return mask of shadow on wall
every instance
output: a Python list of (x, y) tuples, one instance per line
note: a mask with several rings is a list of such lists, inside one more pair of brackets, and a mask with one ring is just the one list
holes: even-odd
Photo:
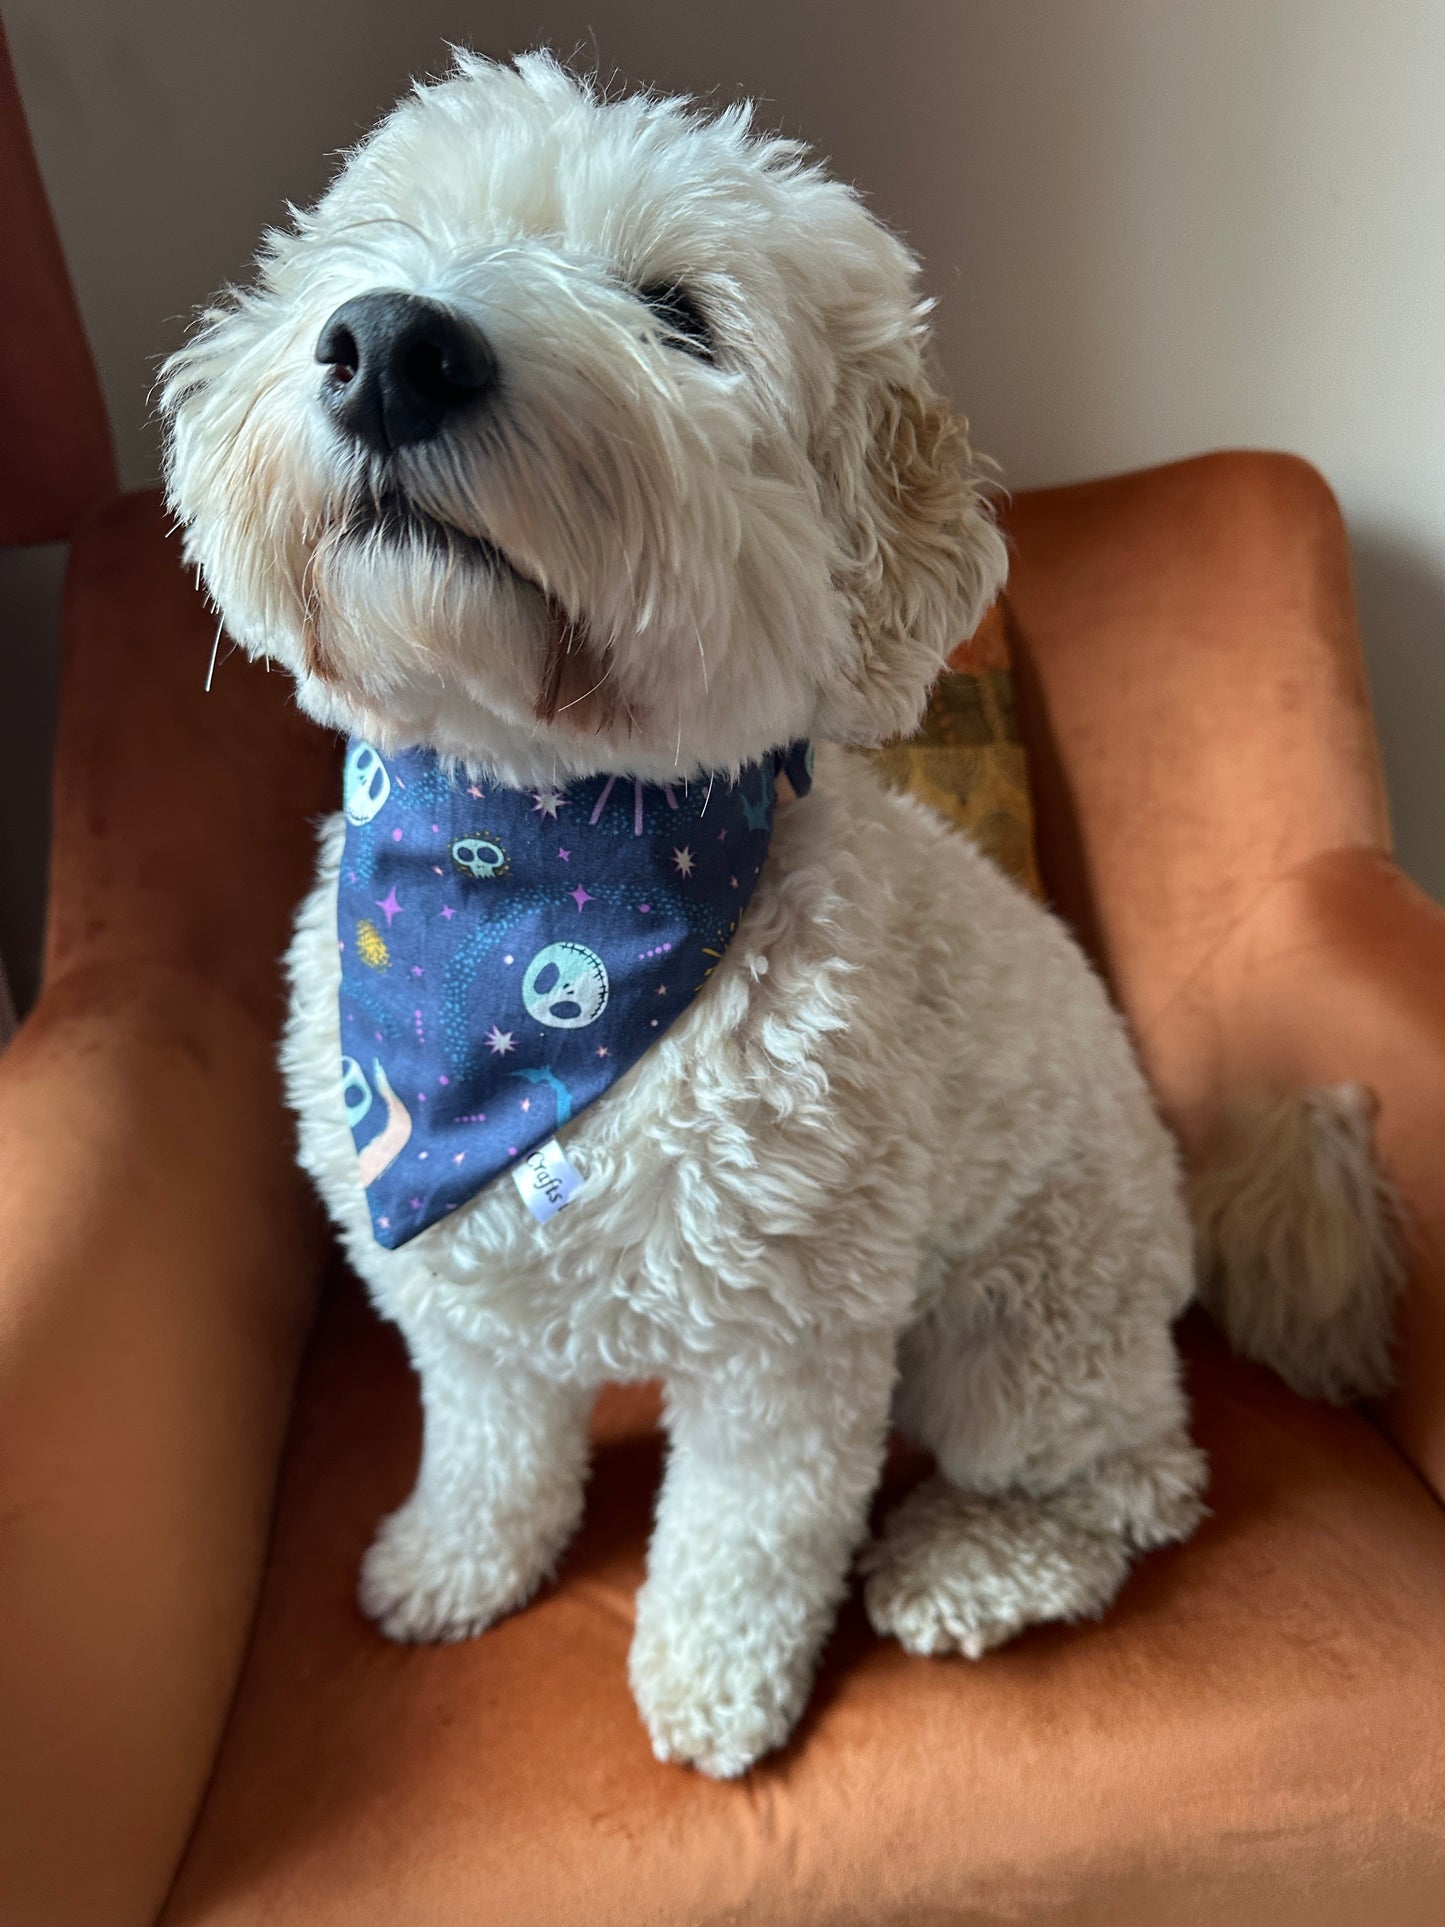
[(0, 551), (0, 649), (4, 662), (4, 716), (0, 726), (0, 951), (17, 1011), (24, 1012), (33, 1000), (39, 979), (47, 882), (50, 805), (50, 767), (58, 698), (60, 599), (68, 547), (58, 544)]
[(1356, 590), (1396, 832), (1397, 854), (1402, 867), (1438, 900), (1445, 901), (1445, 810), (1441, 807), (1439, 774), (1445, 751), (1445, 570), (1440, 557), (1381, 526), (1352, 528)]

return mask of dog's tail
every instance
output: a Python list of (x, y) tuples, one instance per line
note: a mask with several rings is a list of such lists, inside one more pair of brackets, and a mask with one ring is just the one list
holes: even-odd
[(1391, 1381), (1394, 1310), (1402, 1279), (1402, 1217), (1395, 1194), (1376, 1162), (1372, 1129), (1377, 1107), (1371, 1092), (1359, 1084), (1238, 1101), (1196, 1169), (1188, 1188), (1198, 1243), (1199, 1295), (1239, 1354), (1270, 1366), (1298, 1392), (1337, 1403), (1385, 1392)]

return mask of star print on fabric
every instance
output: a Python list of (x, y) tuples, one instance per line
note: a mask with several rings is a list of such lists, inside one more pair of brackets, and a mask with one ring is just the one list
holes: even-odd
[[(525, 788), (500, 787), (420, 749), (386, 757), (373, 746), (351, 746), (346, 756), (375, 758), (390, 779), (390, 794), (367, 790), (365, 821), (348, 821), (336, 903), (342, 1079), (350, 1131), (369, 1168), (390, 1153), (366, 1197), (378, 1244), (395, 1250), (477, 1197), (484, 1187), (598, 1101), (690, 1005), (728, 945), (765, 854), (773, 800), (798, 757), (793, 748), (768, 755), (730, 782), (722, 771), (676, 787), (605, 776), (575, 779), (561, 770)], [(488, 875), (467, 874), (454, 849), (468, 838), (506, 852)], [(361, 930), (371, 933), (382, 968), (362, 954)], [(558, 888), (558, 863), (578, 880)], [(348, 766), (346, 794), (356, 789), (358, 771)], [(511, 1070), (509, 1059), (547, 1068)], [(605, 886), (594, 894), (585, 871)]]

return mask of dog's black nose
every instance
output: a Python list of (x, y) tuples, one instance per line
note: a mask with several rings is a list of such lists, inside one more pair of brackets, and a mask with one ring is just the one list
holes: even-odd
[(401, 292), (374, 292), (347, 301), (330, 316), (317, 341), (315, 359), (327, 366), (322, 395), (337, 424), (366, 447), (381, 454), (429, 439), (447, 422), (483, 401), (496, 386), (498, 364), (489, 342), (480, 331), (437, 302)]

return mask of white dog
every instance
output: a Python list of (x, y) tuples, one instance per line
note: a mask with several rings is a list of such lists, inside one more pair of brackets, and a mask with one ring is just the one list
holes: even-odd
[[(1104, 991), (1063, 928), (922, 807), (886, 792), (850, 746), (909, 730), (949, 649), (973, 629), (1002, 582), (1006, 560), (962, 432), (929, 384), (915, 262), (852, 193), (732, 109), (711, 120), (655, 97), (606, 100), (542, 55), (506, 67), (461, 55), (452, 78), (416, 90), (351, 156), (320, 205), (268, 240), (257, 285), (212, 314), (167, 370), (171, 498), (233, 636), (294, 672), (304, 708), (388, 754), (420, 747), (471, 796), (526, 792), (554, 816), (578, 782), (722, 785), (798, 738), (820, 743), (812, 792), (779, 799), (770, 850), (741, 922), (683, 1016), (559, 1137), (581, 1194), (541, 1223), (495, 1179), (394, 1249), (380, 1244), (341, 1070), (337, 896), (345, 822), (330, 824), (289, 960), (294, 1000), (283, 1058), (306, 1165), (379, 1307), (402, 1328), (422, 1384), (426, 1437), (416, 1491), (380, 1529), (361, 1576), (363, 1607), (398, 1640), (466, 1637), (521, 1605), (554, 1568), (583, 1508), (589, 1405), (603, 1380), (662, 1378), (671, 1448), (632, 1645), (631, 1680), (657, 1755), (733, 1776), (789, 1736), (859, 1546), (891, 1422), (933, 1451), (938, 1473), (900, 1506), (864, 1559), (872, 1623), (916, 1652), (979, 1654), (1034, 1622), (1100, 1613), (1137, 1552), (1190, 1533), (1206, 1471), (1188, 1435), (1170, 1327), (1193, 1291), (1191, 1238), (1175, 1154)], [(1369, 1234), (1344, 1318), (1320, 1319), (1297, 1288), (1258, 1343), (1308, 1383), (1342, 1350), (1359, 1380), (1381, 1372), (1385, 1267)], [(1260, 1220), (1287, 1207), (1316, 1148), (1308, 1141), (1241, 1228), (1225, 1195), (1209, 1206), (1224, 1256), (1258, 1252)], [(1349, 1093), (1319, 1110), (1349, 1159), (1364, 1157)], [(500, 875), (504, 852), (477, 830), (466, 852), (474, 876)], [(389, 1112), (387, 1159), (412, 1126), (377, 1065)], [(498, 1017), (486, 1037), (494, 1053), (514, 1044)]]

